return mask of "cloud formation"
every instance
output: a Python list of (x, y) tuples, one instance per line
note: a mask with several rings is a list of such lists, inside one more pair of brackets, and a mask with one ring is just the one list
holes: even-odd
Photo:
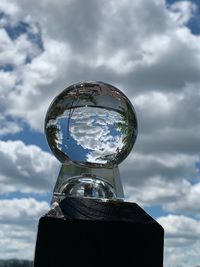
[[(148, 92), (161, 91), (165, 93), (178, 92), (190, 83), (195, 85), (199, 83), (199, 37), (192, 34), (184, 24), (192, 15), (195, 9), (193, 5), (187, 4), (183, 7), (167, 9), (163, 1), (142, 1), (134, 3), (126, 1), (122, 4), (116, 1), (115, 6), (112, 1), (108, 1), (100, 8), (97, 2), (84, 1), (84, 9), (78, 1), (60, 1), (63, 6), (62, 10), (51, 1), (32, 2), (27, 5), (26, 1), (16, 1), (16, 9), (20, 9), (20, 5), (34, 16), (37, 12), (42, 15), (37, 17), (43, 30), (41, 37), (46, 51), (36, 57), (29, 65), (25, 64), (21, 70), (21, 83), (16, 91), (10, 92), (8, 100), (9, 114), (21, 117), (35, 129), (41, 130), (41, 120), (52, 96), (56, 95), (58, 91), (73, 82), (88, 79), (95, 79), (112, 82), (127, 92), (129, 97)], [(181, 24), (175, 19), (177, 15), (185, 21)], [(37, 112), (33, 112), (33, 105), (33, 101), (37, 106)], [(17, 54), (12, 53), (12, 48), (11, 51), (13, 58), (17, 58)], [(77, 11), (75, 20), (73, 10)], [(72, 25), (66, 28), (65, 25)], [(8, 40), (8, 36), (3, 39)]]
[(0, 186), (0, 190), (1, 194), (18, 191), (25, 193), (29, 192), (40, 193), (47, 193), (55, 181), (57, 174), (58, 168), (58, 164), (54, 158), (49, 153), (42, 151), (39, 147), (32, 145), (27, 146), (21, 141), (0, 141), (0, 159), (1, 163)]
[(199, 263), (199, 254), (200, 244), (199, 240), (200, 230), (200, 224), (199, 220), (197, 220), (181, 215), (180, 216), (174, 215), (167, 215), (169, 216), (159, 218), (158, 221), (165, 229), (165, 241), (166, 245), (165, 256), (165, 261), (167, 266), (177, 266), (177, 263), (181, 262), (183, 265), (197, 266)]
[[(120, 167), (128, 199), (139, 203), (143, 206), (160, 205), (169, 215), (158, 220), (167, 229), (166, 258), (166, 266), (173, 266), (179, 262), (184, 266), (199, 264), (198, 252), (200, 247), (199, 241), (194, 237), (198, 235), (199, 212), (198, 203), (200, 182), (199, 178), (200, 94), (199, 88), (200, 84), (200, 36), (192, 32), (188, 25), (193, 17), (199, 14), (197, 6), (192, 1), (180, 1), (170, 4), (163, 0), (119, 1), (95, 1), (61, 0), (57, 2), (50, 0), (33, 1), (15, 0), (11, 2), (0, 0), (0, 108), (1, 136), (5, 137), (24, 130), (24, 124), (35, 131), (42, 131), (45, 113), (53, 97), (70, 84), (83, 80), (101, 80), (119, 87), (131, 100), (136, 110), (139, 123), (139, 135), (133, 152)], [(24, 144), (20, 141), (8, 141), (0, 141), (0, 150), (1, 170), (0, 175), (1, 193), (18, 191), (42, 193), (51, 188), (57, 164), (51, 156), (38, 147)], [(5, 223), (1, 234), (4, 240), (11, 230)], [(78, 132), (75, 126), (74, 131), (78, 140)], [(24, 245), (30, 252), (32, 246)], [(17, 251), (8, 255), (16, 255)], [(17, 243), (12, 243), (14, 248)]]
[(37, 225), (39, 217), (44, 214), (48, 211), (49, 207), (48, 203), (44, 202), (39, 202), (32, 198), (21, 198), (23, 199), (1, 200), (0, 201), (0, 244), (1, 248), (0, 253), (0, 258), (3, 259), (15, 258), (24, 259), (28, 259), (32, 260), (33, 258), (34, 249), (36, 238)]

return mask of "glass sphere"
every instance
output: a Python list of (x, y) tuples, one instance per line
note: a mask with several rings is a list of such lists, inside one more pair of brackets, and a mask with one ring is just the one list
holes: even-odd
[(48, 143), (53, 153), (61, 163), (72, 163), (84, 166), (110, 168), (119, 164), (128, 156), (135, 142), (137, 135), (137, 118), (133, 107), (131, 103), (128, 99), (120, 90), (113, 86), (106, 83), (100, 82), (87, 81), (75, 84), (68, 87), (55, 98), (48, 109), (45, 121), (45, 130)]

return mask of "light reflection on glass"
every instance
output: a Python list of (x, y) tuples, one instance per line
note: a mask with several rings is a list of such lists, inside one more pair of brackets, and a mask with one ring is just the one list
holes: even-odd
[(45, 124), (45, 129), (48, 142), (55, 156), (63, 163), (68, 163), (72, 162), (84, 166), (111, 168), (117, 165), (124, 160), (129, 153), (135, 142), (137, 134), (137, 119), (132, 105), (125, 95), (116, 88), (108, 84), (100, 82), (82, 82), (71, 86), (66, 89), (54, 99), (47, 113)]

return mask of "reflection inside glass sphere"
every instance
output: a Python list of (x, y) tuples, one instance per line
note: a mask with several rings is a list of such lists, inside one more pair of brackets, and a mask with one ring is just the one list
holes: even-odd
[(108, 84), (100, 82), (82, 82), (71, 86), (66, 89), (54, 99), (47, 113), (45, 124), (45, 129), (48, 142), (55, 156), (63, 163), (68, 163), (72, 162), (76, 164), (84, 166), (112, 168), (124, 160), (134, 145), (137, 134), (137, 119), (132, 105), (125, 95), (116, 88)]

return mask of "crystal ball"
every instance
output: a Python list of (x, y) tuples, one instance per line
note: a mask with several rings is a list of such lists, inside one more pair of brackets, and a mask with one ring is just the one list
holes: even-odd
[(52, 151), (58, 160), (62, 163), (72, 163), (87, 167), (104, 168), (112, 168), (122, 162), (129, 154), (135, 142), (137, 135), (137, 120), (135, 111), (130, 101), (120, 90), (113, 86), (103, 82), (89, 81), (85, 81), (70, 86), (63, 91), (53, 100), (47, 112), (45, 120), (45, 130), (48, 143)]

